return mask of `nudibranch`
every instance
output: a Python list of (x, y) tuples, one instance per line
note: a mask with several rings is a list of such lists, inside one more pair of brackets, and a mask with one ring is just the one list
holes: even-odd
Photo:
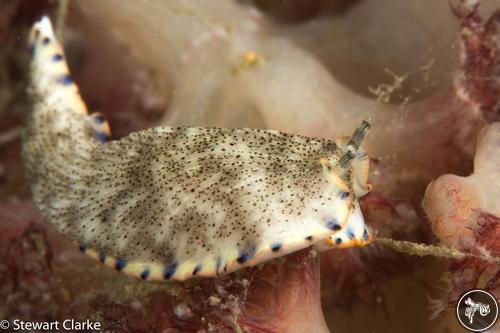
[(59, 231), (80, 244), (81, 251), (118, 270), (146, 280), (183, 280), (195, 276), (218, 276), (311, 246), (322, 250), (367, 244), (372, 237), (364, 222), (357, 198), (369, 192), (368, 175), (369, 159), (360, 144), (369, 127), (369, 121), (363, 121), (352, 137), (332, 140), (310, 138), (271, 130), (188, 127), (159, 127), (133, 133), (119, 140), (108, 141), (109, 128), (102, 114), (89, 114), (70, 75), (62, 48), (57, 42), (49, 19), (45, 17), (34, 25), (30, 38), (32, 80), (29, 91), (33, 99), (33, 110), (29, 115), (23, 140), (23, 156), (34, 199), (45, 219)]

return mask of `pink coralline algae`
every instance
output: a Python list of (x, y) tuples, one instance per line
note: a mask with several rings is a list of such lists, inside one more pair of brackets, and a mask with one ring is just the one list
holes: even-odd
[(472, 8), (465, 6), (451, 6), (459, 19), (461, 28), (460, 32), (461, 36), (460, 71), (455, 80), (458, 96), (462, 98), (470, 104), (474, 112), (480, 112), (488, 122), (500, 120), (500, 103), (499, 99), (500, 91), (500, 9), (498, 9), (485, 21), (479, 13), (478, 5)]

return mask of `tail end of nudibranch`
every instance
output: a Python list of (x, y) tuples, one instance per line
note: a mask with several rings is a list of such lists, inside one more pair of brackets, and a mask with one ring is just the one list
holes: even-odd
[[(32, 111), (28, 114), (23, 139), (23, 157), (27, 176), (32, 184), (35, 200), (41, 200), (38, 195), (42, 196), (48, 171), (52, 174), (75, 174), (68, 171), (65, 167), (73, 157), (80, 158), (89, 156), (94, 144), (98, 144), (87, 109), (80, 95), (77, 85), (73, 83), (61, 44), (58, 42), (49, 18), (45, 16), (34, 24), (29, 37), (30, 49), (32, 53), (31, 66), (31, 80), (28, 91), (32, 102)], [(97, 129), (107, 131), (106, 127), (101, 124)]]
[[(56, 37), (50, 19), (44, 15), (39, 21), (34, 24), (29, 37), (29, 47), (32, 54), (32, 79), (30, 92), (35, 98), (35, 113), (46, 114), (51, 110), (56, 112), (56, 117), (49, 117), (54, 120), (50, 125), (57, 130), (64, 130), (69, 126), (78, 126), (78, 121), (85, 126), (88, 119), (80, 116), (88, 114), (87, 109), (81, 97), (77, 86), (73, 82), (65, 58), (63, 49)], [(101, 113), (93, 113), (90, 118), (91, 135), (100, 142), (106, 142), (111, 135), (109, 125)]]
[(29, 41), (30, 45), (30, 46), (34, 46), (35, 42), (38, 38), (40, 34), (44, 34), (46, 37), (54, 39), (55, 37), (51, 22), (48, 16), (42, 16), (42, 17), (39, 21), (34, 24), (30, 33)]
[(65, 58), (63, 49), (56, 37), (50, 20), (47, 16), (43, 16), (39, 21), (34, 24), (29, 37), (29, 47), (32, 54), (31, 68), (32, 76), (32, 80), (30, 88), (30, 93), (35, 97), (35, 103), (43, 100), (43, 103), (55, 109), (62, 109), (66, 112), (87, 115), (87, 110), (81, 98), (77, 87), (73, 82)]

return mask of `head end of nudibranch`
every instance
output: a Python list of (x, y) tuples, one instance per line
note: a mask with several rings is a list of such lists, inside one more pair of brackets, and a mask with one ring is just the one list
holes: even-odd
[(341, 153), (338, 164), (339, 168), (338, 169), (339, 174), (341, 174), (346, 170), (350, 170), (352, 171), (351, 175), (352, 189), (354, 193), (355, 197), (360, 197), (371, 191), (371, 186), (368, 182), (370, 160), (366, 152), (361, 146), (361, 144), (367, 133), (370, 127), (371, 119), (369, 118), (363, 121), (356, 129), (351, 138), (343, 138), (338, 140), (337, 142), (341, 148), (342, 153)]
[(346, 225), (342, 229), (336, 233), (332, 234), (329, 238), (326, 239), (326, 242), (329, 247), (340, 248), (345, 248), (355, 246), (364, 246), (372, 241), (372, 236), (368, 228), (365, 223), (362, 212), (356, 199), (354, 202), (354, 207), (351, 211)]
[(371, 118), (366, 119), (362, 121), (362, 122), (356, 129), (351, 138), (347, 144), (344, 152), (339, 161), (339, 166), (344, 167), (351, 161), (356, 157), (356, 153), (359, 151), (361, 143), (366, 135), (371, 125)]
[[(353, 246), (363, 246), (371, 242), (372, 236), (366, 225), (357, 199), (370, 191), (371, 186), (368, 182), (369, 168), (369, 159), (366, 153), (360, 146), (370, 127), (370, 119), (366, 119), (360, 124), (350, 139), (341, 139), (337, 141), (343, 151), (339, 161), (340, 173), (344, 172), (348, 174), (351, 182), (350, 186), (353, 193), (352, 207), (349, 213), (346, 224), (338, 232), (334, 233), (327, 238), (325, 243), (320, 245), (322, 248), (345, 248)], [(347, 169), (352, 172), (347, 173)]]

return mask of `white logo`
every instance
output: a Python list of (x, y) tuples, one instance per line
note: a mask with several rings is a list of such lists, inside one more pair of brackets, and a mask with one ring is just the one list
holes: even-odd
[(480, 315), (484, 317), (485, 316), (490, 313), (490, 310), (489, 305), (478, 302), (474, 302), (470, 297), (465, 300), (465, 304), (469, 306), (465, 309), (465, 314), (469, 319), (471, 324), (473, 323), (473, 319), (474, 315), (478, 310), (480, 311)]
[(490, 293), (481, 289), (474, 289), (468, 291), (462, 295), (457, 304), (456, 311), (457, 318), (461, 325), (469, 331), (478, 332), (482, 332), (487, 330), (493, 326), (497, 320), (499, 312), (498, 303), (495, 297)]

